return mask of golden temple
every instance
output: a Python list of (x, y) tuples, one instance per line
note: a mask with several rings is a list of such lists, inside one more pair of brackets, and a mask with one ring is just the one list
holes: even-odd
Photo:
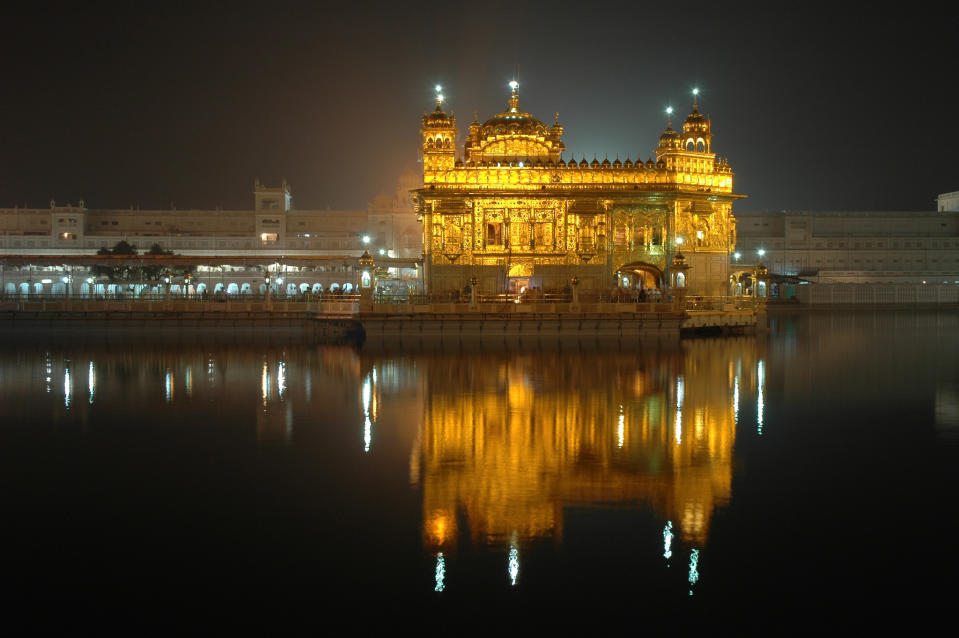
[(692, 295), (724, 295), (727, 287), (729, 256), (735, 248), (736, 234), (732, 203), (745, 196), (733, 193), (733, 173), (727, 161), (713, 154), (711, 120), (699, 112), (695, 90), (693, 106), (679, 133), (669, 123), (649, 161), (563, 160), (562, 128), (558, 115), (550, 127), (520, 108), (518, 84), (513, 81), (507, 109), (481, 124), (476, 117), (469, 127), (461, 158), (457, 158), (456, 116), (443, 110), (443, 96), (438, 94), (436, 109), (422, 118), (423, 187), (413, 191), (414, 205), (423, 223), (425, 274), (429, 291), (437, 295), (463, 289), (474, 277), (479, 293), (519, 292), (522, 288), (561, 293), (575, 275), (583, 292), (606, 293), (615, 288), (665, 289), (669, 280), (669, 265), (681, 246), (690, 269), (687, 287)]

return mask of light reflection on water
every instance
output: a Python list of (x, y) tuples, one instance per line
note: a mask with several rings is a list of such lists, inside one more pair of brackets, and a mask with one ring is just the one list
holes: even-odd
[[(393, 585), (446, 599), (469, 588), (521, 592), (541, 587), (544, 572), (558, 582), (577, 583), (584, 571), (555, 574), (565, 553), (607, 555), (631, 564), (631, 578), (669, 586), (676, 596), (695, 601), (719, 595), (712, 582), (750, 582), (722, 571), (722, 551), (762, 557), (763, 547), (822, 509), (835, 519), (847, 502), (868, 499), (861, 491), (834, 503), (808, 498), (810, 509), (792, 515), (790, 497), (809, 489), (821, 500), (844, 486), (834, 478), (838, 446), (851, 467), (878, 468), (876, 443), (887, 425), (872, 418), (862, 461), (847, 458), (861, 440), (849, 415), (877, 404), (879, 413), (909, 401), (909, 414), (928, 415), (928, 426), (940, 440), (955, 443), (959, 429), (959, 397), (952, 330), (878, 315), (864, 328), (859, 318), (809, 316), (774, 322), (772, 337), (684, 340), (679, 346), (597, 352), (543, 348), (360, 350), (351, 347), (295, 345), (71, 346), (24, 347), (0, 352), (1, 403), (5, 436), (25, 423), (53, 439), (81, 432), (87, 445), (121, 443), (98, 456), (122, 483), (128, 467), (108, 460), (124, 458), (133, 435), (146, 450), (163, 441), (188, 460), (203, 436), (210, 437), (210, 453), (198, 456), (188, 491), (198, 493), (197, 511), (211, 520), (251, 519), (229, 527), (230, 535), (270, 520), (269, 538), (280, 537), (306, 566), (326, 559), (328, 539), (343, 529), (335, 546), (352, 548), (343, 555), (375, 556), (378, 562), (401, 565), (412, 555), (423, 562), (422, 571), (396, 566)], [(251, 534), (246, 556), (262, 550), (266, 566), (278, 548)], [(204, 481), (227, 475), (220, 500), (203, 497)], [(871, 330), (894, 335), (876, 352), (865, 336)], [(85, 371), (88, 396), (76, 401), (74, 385)], [(176, 476), (180, 466), (157, 466), (160, 477)], [(617, 562), (604, 573), (612, 581), (621, 577)], [(216, 510), (233, 498), (240, 512)], [(202, 532), (219, 540), (225, 531), (218, 528)], [(764, 529), (749, 541), (741, 529)], [(749, 512), (735, 508), (737, 499), (751, 503)], [(888, 448), (899, 454), (905, 447), (899, 440)], [(412, 545), (398, 542), (412, 528)], [(489, 577), (479, 556), (490, 557)], [(807, 443), (810, 429), (817, 433), (815, 446)], [(931, 356), (939, 349), (950, 355), (940, 360)], [(206, 369), (206, 383), (193, 376)]]

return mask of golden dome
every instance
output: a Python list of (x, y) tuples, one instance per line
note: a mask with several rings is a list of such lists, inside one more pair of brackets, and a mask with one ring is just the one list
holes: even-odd
[(444, 112), (440, 103), (437, 103), (436, 109), (428, 115), (424, 115), (423, 120), (424, 126), (435, 127), (452, 127), (452, 122), (449, 116)]
[(679, 143), (679, 136), (677, 132), (673, 130), (669, 123), (660, 138), (660, 148), (667, 148), (671, 146), (677, 146)]

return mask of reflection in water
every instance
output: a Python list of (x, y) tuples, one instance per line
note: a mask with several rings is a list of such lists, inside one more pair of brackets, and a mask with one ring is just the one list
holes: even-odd
[(508, 559), (508, 573), (510, 580), (512, 586), (516, 586), (519, 573), (519, 553), (518, 549), (515, 545), (510, 544)]
[(689, 595), (693, 596), (693, 586), (699, 579), (698, 563), (699, 559), (699, 549), (691, 549), (688, 577), (689, 587)]
[(445, 575), (446, 573), (445, 560), (443, 552), (438, 552), (437, 555), (434, 575), (435, 581), (434, 591), (441, 592), (445, 590)]
[[(428, 549), (451, 552), (463, 532), (476, 544), (509, 545), (511, 557), (526, 540), (548, 537), (561, 542), (565, 507), (635, 507), (648, 502), (667, 523), (663, 533), (665, 559), (671, 557), (675, 520), (682, 540), (701, 547), (705, 543), (713, 510), (730, 499), (738, 376), (730, 375), (730, 362), (740, 358), (756, 366), (756, 341), (727, 339), (686, 342), (681, 351), (649, 357), (612, 353), (593, 360), (541, 353), (534, 355), (478, 355), (468, 364), (459, 357), (437, 354), (421, 361), (429, 387), (418, 442), (419, 452), (411, 458), (411, 479), (423, 487), (424, 540)], [(683, 431), (684, 412), (689, 423)]]
[[(12, 525), (3, 526), (10, 578), (70, 581), (98, 572), (100, 580), (127, 579), (143, 548), (159, 557), (135, 565), (143, 579), (170, 582), (181, 576), (217, 577), (221, 566), (241, 580), (305, 582), (317, 573), (384, 592), (415, 591), (418, 601), (439, 596), (444, 604), (491, 591), (524, 600), (556, 595), (558, 607), (590, 593), (617, 593), (646, 602), (663, 595), (687, 605), (738, 603), (737, 611), (767, 597), (839, 599), (848, 594), (871, 596), (873, 592), (847, 586), (849, 572), (894, 594), (916, 586), (949, 590), (941, 554), (922, 557), (892, 552), (918, 519), (948, 535), (953, 529), (947, 504), (959, 464), (959, 376), (956, 313), (835, 313), (775, 319), (770, 337), (684, 341), (672, 350), (547, 352), (530, 343), (509, 351), (438, 352), (392, 355), (341, 347), (268, 343), (116, 344), (6, 342), (0, 352), (0, 443), (7, 480), (2, 489)], [(791, 578), (772, 582), (777, 546), (792, 548)], [(849, 553), (830, 530), (846, 531), (862, 551)]]
[(88, 370), (88, 383), (89, 403), (93, 405), (95, 398), (96, 376), (94, 362), (90, 360)]
[(376, 420), (378, 399), (376, 390), (377, 386), (377, 370), (375, 365), (371, 370), (364, 378), (361, 390), (361, 398), (364, 417), (364, 451), (369, 452), (371, 447), (373, 430), (373, 426)]
[[(105, 408), (132, 423), (131, 415), (148, 414), (159, 423), (229, 423), (245, 429), (256, 444), (292, 443), (295, 428), (326, 428), (331, 414), (340, 409), (346, 430), (358, 441), (357, 418), (362, 418), (363, 452), (371, 452), (375, 429), (380, 441), (370, 469), (397, 455), (420, 499), (423, 540), (437, 592), (447, 590), (446, 575), (461, 544), (471, 543), (504, 558), (509, 586), (520, 586), (520, 558), (538, 538), (561, 545), (569, 511), (650, 508), (658, 520), (652, 534), (662, 530), (662, 558), (668, 566), (674, 553), (691, 551), (689, 589), (698, 577), (698, 559), (708, 537), (712, 513), (731, 498), (732, 458), (741, 399), (751, 406), (754, 395), (761, 414), (765, 377), (756, 339), (690, 340), (670, 351), (593, 353), (529, 352), (425, 353), (401, 356), (361, 354), (351, 348), (218, 348), (186, 349), (144, 347), (72, 352), (87, 365), (88, 402), (72, 407), (72, 369), (65, 353), (38, 352), (33, 364), (49, 383), (59, 366), (63, 366), (63, 405), (86, 417)], [(194, 384), (193, 370), (205, 370), (207, 383)], [(397, 429), (406, 428), (406, 438), (396, 438)]]
[(765, 369), (763, 360), (761, 358), (757, 364), (757, 434), (762, 436), (763, 430), (764, 402), (765, 380)]
[(64, 374), (64, 406), (69, 410), (71, 403), (72, 387), (72, 383), (69, 364), (69, 361), (65, 363)]
[(664, 549), (663, 556), (667, 561), (667, 566), (669, 560), (672, 556), (672, 544), (674, 535), (672, 530), (673, 528), (672, 521), (667, 521), (666, 525), (664, 528), (663, 533)]

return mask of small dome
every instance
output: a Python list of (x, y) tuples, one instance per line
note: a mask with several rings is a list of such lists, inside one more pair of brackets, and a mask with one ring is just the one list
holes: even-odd
[(581, 161), (579, 163), (579, 167), (582, 168), (588, 168), (589, 164), (587, 160), (586, 160), (584, 156)]
[(591, 163), (588, 165), (592, 168), (597, 168), (601, 165), (600, 164), (595, 156)]
[(613, 168), (620, 168), (622, 167), (622, 163), (619, 159), (618, 157), (617, 157), (612, 164)]
[(632, 168), (633, 166), (633, 164), (629, 157), (627, 157), (627, 159), (624, 164), (624, 167), (627, 168)]
[(559, 161), (558, 166), (561, 168), (565, 168), (567, 165), (565, 161), (561, 158)]
[(450, 126), (450, 118), (442, 109), (441, 105), (437, 104), (436, 109), (427, 116), (424, 116), (424, 124), (428, 126)]

